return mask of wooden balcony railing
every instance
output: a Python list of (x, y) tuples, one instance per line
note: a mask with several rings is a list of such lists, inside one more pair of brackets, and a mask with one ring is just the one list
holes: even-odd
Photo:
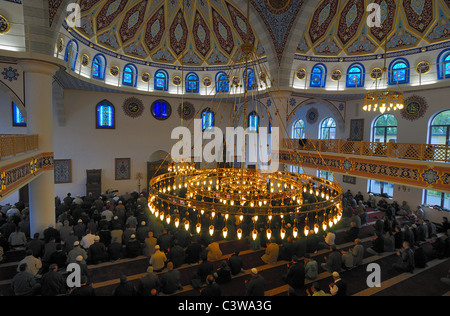
[(39, 147), (38, 139), (38, 135), (0, 135), (0, 159), (14, 156), (34, 150), (38, 149)]
[(444, 145), (397, 143), (363, 142), (339, 140), (307, 140), (302, 147), (298, 139), (283, 139), (284, 148), (298, 150), (315, 151), (331, 153), (349, 154), (358, 155), (380, 157), (385, 157), (401, 159), (408, 159), (422, 161), (443, 162), (447, 163), (450, 162), (450, 145)]

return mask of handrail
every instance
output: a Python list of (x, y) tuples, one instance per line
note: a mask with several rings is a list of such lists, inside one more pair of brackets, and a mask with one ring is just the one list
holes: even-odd
[(441, 162), (450, 163), (450, 145), (419, 144), (409, 143), (391, 143), (369, 142), (338, 140), (308, 140), (304, 142), (304, 146), (301, 146), (298, 139), (283, 139), (283, 146), (290, 149), (297, 150), (314, 151), (345, 154), (369, 156), (380, 157), (386, 157), (400, 159), (406, 159), (422, 161)]
[(28, 152), (33, 150), (37, 150), (39, 147), (38, 139), (38, 135), (24, 135), (0, 134), (0, 159), (14, 156)]

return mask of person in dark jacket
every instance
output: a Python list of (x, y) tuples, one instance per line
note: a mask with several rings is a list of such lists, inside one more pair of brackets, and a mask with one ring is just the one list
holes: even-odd
[(58, 268), (57, 264), (51, 264), (49, 268), (49, 272), (44, 275), (41, 282), (41, 292), (42, 296), (55, 296), (65, 294), (66, 290), (66, 284), (65, 280), (61, 274), (57, 272)]
[(176, 240), (174, 242), (174, 246), (171, 248), (169, 248), (168, 259), (174, 264), (174, 268), (178, 268), (179, 267), (185, 263), (185, 257), (186, 257), (184, 249), (180, 246)]
[(265, 292), (265, 279), (261, 276), (258, 274), (258, 270), (254, 267), (251, 271), (251, 279), (247, 281), (246, 279), (245, 283), (245, 287), (246, 289), (245, 296), (261, 297), (264, 296)]
[(194, 239), (186, 249), (186, 263), (188, 264), (192, 264), (197, 263), (200, 259), (200, 258), (202, 251), (202, 247), (200, 243), (199, 243), (195, 240)]
[(103, 262), (105, 262), (108, 258), (107, 250), (104, 243), (100, 241), (100, 237), (95, 235), (94, 242), (89, 248), (88, 251), (88, 261), (92, 264), (97, 264)]
[(239, 253), (237, 250), (228, 260), (228, 265), (229, 265), (231, 270), (231, 274), (234, 276), (242, 272), (243, 272), (243, 261), (241, 257), (240, 258)]
[(200, 290), (200, 296), (207, 297), (217, 296), (221, 296), (221, 290), (220, 285), (215, 282), (214, 277), (210, 275), (207, 279), (207, 286), (204, 288)]
[(120, 278), (120, 284), (114, 291), (114, 296), (119, 296), (123, 297), (128, 296), (135, 296), (138, 294), (137, 293), (136, 289), (132, 283), (128, 282), (127, 277), (124, 275), (123, 274)]
[(126, 248), (126, 253), (128, 258), (134, 258), (138, 257), (141, 253), (141, 246), (139, 241), (137, 240), (135, 235), (133, 234), (128, 242), (127, 241)]
[(161, 276), (160, 282), (161, 286), (161, 291), (165, 294), (172, 294), (176, 292), (177, 290), (181, 290), (184, 288), (181, 286), (180, 275), (180, 271), (176, 270), (173, 269), (173, 264), (174, 263), (170, 262), (166, 265), (169, 271)]
[(298, 291), (303, 289), (305, 284), (305, 270), (304, 266), (299, 260), (297, 256), (293, 256), (292, 261), (292, 262), (287, 265), (288, 269), (287, 273), (284, 277), (283, 275), (283, 280), (292, 288), (295, 293), (298, 293)]
[(123, 256), (123, 247), (122, 243), (119, 243), (117, 239), (117, 237), (115, 237), (114, 239), (113, 237), (112, 243), (109, 245), (108, 250), (109, 259), (112, 261), (116, 261), (122, 258)]
[(384, 252), (384, 240), (383, 235), (378, 232), (376, 232), (375, 235), (375, 237), (372, 242), (372, 247), (366, 249), (367, 252), (373, 255), (378, 255)]
[(413, 273), (414, 269), (414, 256), (413, 252), (410, 248), (410, 247), (409, 243), (405, 241), (403, 244), (403, 249), (398, 252), (397, 253), (398, 258), (399, 257), (397, 262), (393, 265), (394, 269), (401, 273), (408, 272)]
[(218, 284), (224, 284), (232, 280), (231, 270), (227, 262), (228, 261), (223, 261), (221, 265), (214, 274), (215, 279)]

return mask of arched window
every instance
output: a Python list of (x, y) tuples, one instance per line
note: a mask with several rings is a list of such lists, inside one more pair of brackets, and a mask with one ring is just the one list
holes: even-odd
[(27, 125), (22, 114), (17, 106), (13, 101), (12, 103), (13, 120), (13, 124), (11, 124), (15, 127), (26, 127)]
[(336, 138), (336, 123), (334, 119), (330, 117), (322, 121), (322, 122), (320, 126), (320, 139), (325, 140), (331, 140)]
[(105, 57), (101, 54), (97, 54), (93, 59), (92, 64), (92, 78), (103, 80), (105, 79), (105, 75), (106, 65), (107, 65)]
[(164, 70), (160, 70), (156, 71), (154, 79), (154, 88), (155, 90), (168, 91), (168, 84), (169, 78), (168, 73)]
[(66, 48), (64, 57), (65, 63), (66, 61), (69, 65), (71, 70), (75, 72), (77, 58), (78, 54), (78, 45), (76, 41), (77, 40), (70, 40), (67, 45)]
[[(247, 86), (247, 90), (250, 91), (254, 90), (257, 88), (256, 77), (253, 69), (249, 68), (247, 70), (247, 79), (248, 77)], [(244, 72), (244, 81), (245, 83), (245, 78), (246, 74)]]
[(390, 85), (399, 84), (405, 84), (409, 83), (410, 75), (410, 68), (409, 63), (406, 59), (400, 58), (402, 59), (397, 59), (393, 61), (390, 65), (389, 70), (389, 83)]
[(375, 142), (383, 142), (381, 143), (396, 142), (397, 140), (397, 119), (391, 114), (383, 114), (377, 118), (374, 122), (373, 127), (372, 141)]
[(96, 125), (97, 129), (114, 129), (115, 127), (115, 111), (114, 106), (109, 102), (110, 101), (104, 100), (97, 105), (96, 110)]
[(136, 77), (137, 79), (137, 67), (132, 64), (127, 64), (124, 68), (122, 82), (123, 86), (124, 85), (135, 87), (137, 82)]
[(363, 87), (365, 82), (365, 69), (363, 65), (358, 63), (357, 64), (353, 64), (348, 68), (347, 77), (347, 87)]
[(250, 113), (248, 117), (248, 128), (249, 132), (258, 132), (259, 130), (259, 115), (254, 111)]
[(300, 119), (301, 120), (297, 120), (293, 126), (292, 133), (292, 138), (295, 139), (305, 139), (305, 125), (304, 121)]
[(186, 75), (186, 92), (189, 93), (198, 93), (199, 91), (199, 78), (197, 74), (192, 72)]
[(172, 110), (171, 106), (167, 101), (163, 100), (157, 100), (152, 104), (151, 109), (152, 114), (156, 119), (161, 120), (165, 120), (169, 118), (171, 116)]
[(228, 77), (225, 72), (220, 72), (216, 74), (216, 91), (217, 93), (224, 92), (226, 93), (229, 92), (229, 86)]
[(439, 56), (437, 61), (437, 65), (438, 79), (441, 79), (450, 78), (450, 50), (447, 50), (442, 52)]
[(202, 112), (202, 130), (204, 131), (213, 129), (214, 125), (214, 113), (209, 107)]
[(311, 73), (310, 87), (325, 87), (326, 83), (327, 69), (325, 65), (321, 64), (318, 64), (313, 67)]
[(436, 145), (450, 145), (450, 110), (446, 110), (437, 114), (432, 121), (430, 125), (430, 134), (429, 143)]

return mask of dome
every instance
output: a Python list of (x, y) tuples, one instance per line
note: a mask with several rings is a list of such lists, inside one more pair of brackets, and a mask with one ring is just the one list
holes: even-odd
[[(241, 44), (247, 40), (255, 45), (258, 56), (263, 57), (264, 51), (252, 28), (248, 29), (246, 14), (230, 2), (223, 0), (200, 1), (151, 0), (134, 1), (126, 0), (79, 0), (81, 15), (80, 26), (73, 29), (72, 36), (100, 52), (119, 58), (124, 56), (138, 63), (143, 61), (147, 63), (178, 64), (189, 66), (225, 66)], [(67, 24), (63, 24), (64, 28), (68, 29)]]
[(386, 47), (389, 52), (398, 51), (420, 47), (448, 40), (450, 36), (448, 19), (449, 15), (450, 5), (448, 1), (438, 0), (407, 0), (403, 1), (387, 0), (379, 0), (373, 1), (379, 11), (379, 21), (374, 7), (369, 9), (367, 1), (355, 1), (321, 0), (316, 6), (311, 16), (306, 32), (300, 36), (296, 54), (303, 54), (317, 56), (331, 56), (350, 57), (374, 54), (380, 49), (384, 49), (384, 44), (387, 39)]

